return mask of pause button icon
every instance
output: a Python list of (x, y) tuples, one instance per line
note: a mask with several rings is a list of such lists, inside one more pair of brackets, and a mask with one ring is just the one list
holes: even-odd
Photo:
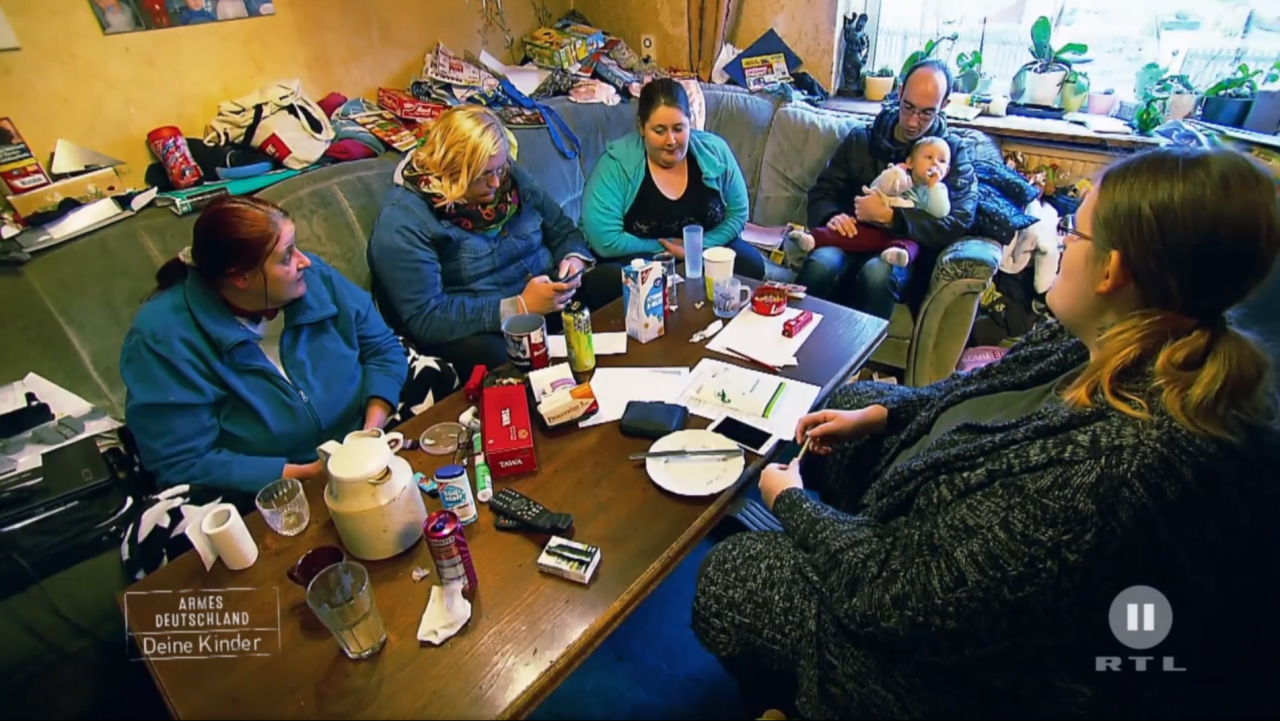
[(1155, 603), (1140, 604), (1136, 603), (1127, 603), (1127, 631), (1137, 631), (1154, 632), (1156, 628), (1155, 623)]

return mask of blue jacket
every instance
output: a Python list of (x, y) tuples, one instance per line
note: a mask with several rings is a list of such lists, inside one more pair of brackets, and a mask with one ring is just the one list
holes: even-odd
[(396, 406), (407, 375), (406, 353), (374, 307), (369, 295), (313, 254), (311, 267), (304, 271), (308, 289), (302, 297), (283, 308), (285, 326), (280, 341), (280, 359), (294, 384), (285, 379), (257, 345), (258, 336), (244, 327), (212, 289), (195, 275), (144, 303), (123, 343), (120, 366), (127, 389), (126, 423), (136, 437), (143, 464), (156, 475), (160, 485), (197, 484), (253, 493), (282, 475), (284, 464), (316, 461), (318, 445), (362, 427), (367, 402), (376, 396)]
[[(591, 249), (602, 259), (645, 253), (658, 253), (666, 249), (655, 239), (643, 239), (624, 232), (624, 218), (634, 201), (645, 178), (646, 154), (643, 141), (638, 133), (633, 133), (609, 143), (596, 165), (586, 185), (583, 204), (583, 229)], [(737, 160), (725, 141), (713, 133), (695, 130), (691, 133), (689, 148), (702, 171), (706, 185), (720, 193), (726, 208), (726, 219), (713, 230), (708, 230), (704, 236), (704, 247), (722, 246), (738, 238), (749, 220), (749, 205), (747, 188)]]
[(520, 295), (530, 278), (551, 273), (569, 253), (591, 258), (580, 230), (555, 201), (542, 190), (528, 171), (513, 163), (512, 176), (521, 198), (519, 210), (501, 230), (491, 235), (465, 230), (438, 218), (429, 203), (417, 193), (398, 184), (391, 191), (374, 226), (367, 253), (379, 307), (393, 328), (413, 341), (420, 351), (477, 334), (500, 332), (502, 300)]

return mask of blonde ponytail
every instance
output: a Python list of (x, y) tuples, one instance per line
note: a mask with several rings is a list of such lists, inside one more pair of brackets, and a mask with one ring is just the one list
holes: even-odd
[[(1133, 313), (1128, 318), (1105, 331), (1099, 338), (1097, 354), (1063, 394), (1068, 406), (1089, 407), (1098, 395), (1114, 409), (1139, 420), (1150, 420), (1151, 411), (1143, 397), (1149, 389), (1159, 393), (1159, 402), (1176, 422), (1199, 435), (1238, 441), (1245, 426), (1271, 422), (1275, 416), (1269, 380), (1271, 370), (1268, 356), (1253, 338), (1231, 327), (1225, 317), (1210, 323), (1197, 322), (1177, 314), (1158, 310), (1146, 310)], [(1134, 377), (1132, 371), (1151, 363), (1151, 377)]]

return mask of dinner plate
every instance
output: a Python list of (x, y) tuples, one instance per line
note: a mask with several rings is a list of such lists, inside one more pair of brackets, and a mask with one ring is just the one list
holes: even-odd
[[(735, 456), (719, 457), (646, 458), (646, 469), (651, 479), (661, 488), (675, 494), (685, 496), (705, 496), (719, 493), (732, 486), (739, 478), (745, 467), (744, 453)], [(702, 429), (686, 429), (669, 434), (659, 439), (650, 447), (650, 451), (739, 449), (735, 442), (722, 435)]]

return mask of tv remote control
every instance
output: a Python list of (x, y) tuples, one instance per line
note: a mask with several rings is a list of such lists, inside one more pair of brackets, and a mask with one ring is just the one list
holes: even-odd
[(565, 532), (572, 526), (573, 520), (571, 514), (553, 513), (540, 504), (510, 487), (506, 487), (498, 491), (489, 501), (490, 508), (497, 514), (517, 521), (530, 530), (548, 532)]

